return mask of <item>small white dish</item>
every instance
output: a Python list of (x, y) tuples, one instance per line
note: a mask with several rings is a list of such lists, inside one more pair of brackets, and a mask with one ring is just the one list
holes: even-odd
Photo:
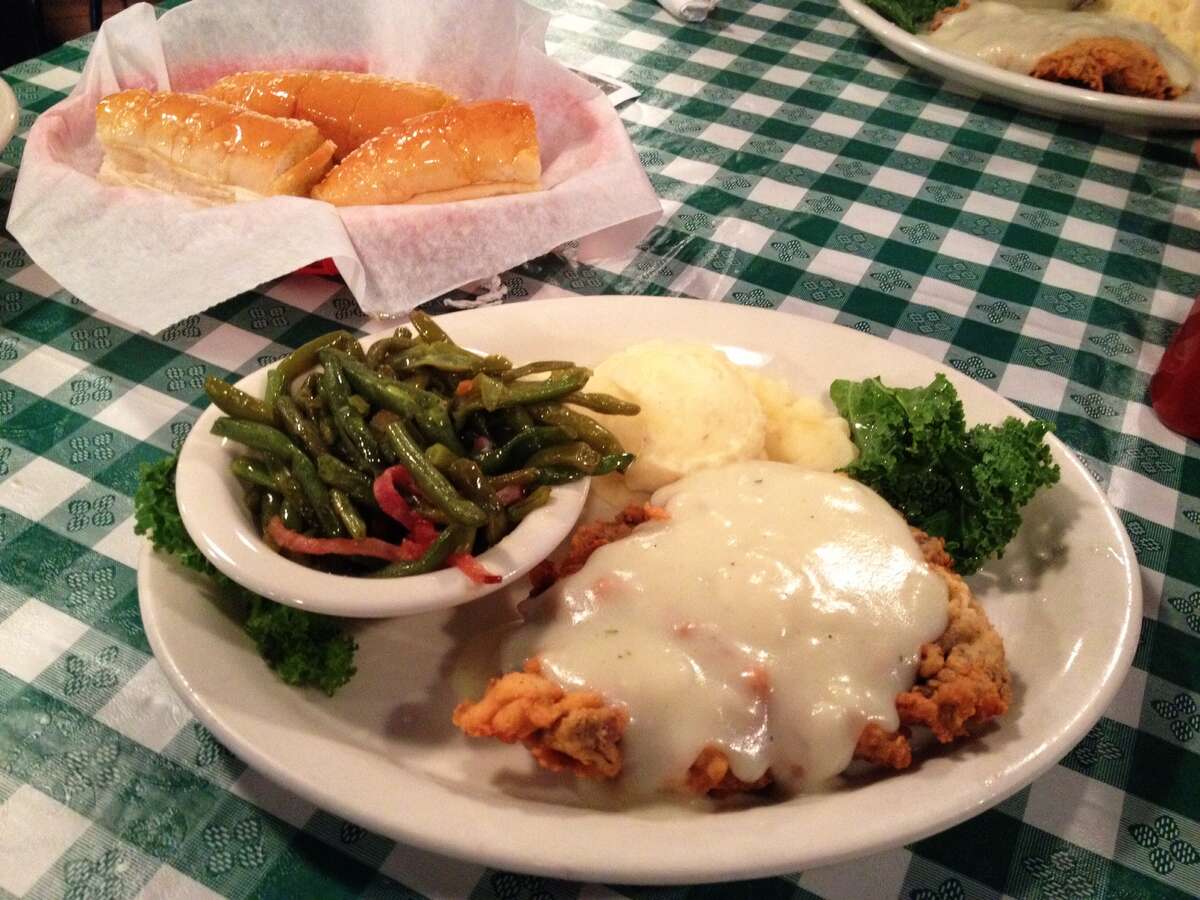
[[(589, 478), (553, 488), (549, 502), (526, 517), (507, 537), (477, 558), (485, 567), (503, 579), (497, 584), (476, 584), (454, 567), (420, 575), (385, 579), (344, 576), (314, 570), (281, 556), (266, 544), (241, 500), (242, 488), (229, 469), (233, 459), (250, 452), (240, 445), (211, 433), (212, 424), (224, 413), (210, 405), (194, 424), (180, 452), (176, 478), (177, 499), (184, 526), (201, 551), (216, 568), (236, 582), (275, 601), (310, 611), (355, 618), (402, 616), (455, 606), (496, 591), (524, 575), (563, 541), (579, 517), (588, 493)], [(236, 386), (256, 397), (264, 395), (268, 366), (242, 379)], [(389, 335), (388, 331), (364, 339), (365, 346)]]
[(18, 126), (20, 109), (15, 95), (10, 86), (4, 80), (0, 78), (0, 151), (3, 151), (15, 133)]
[(972, 91), (1017, 106), (1053, 116), (1138, 130), (1200, 129), (1200, 97), (1195, 86), (1181, 98), (1169, 101), (1113, 95), (1055, 83), (1008, 71), (952, 53), (902, 29), (857, 0), (838, 0), (846, 14), (887, 48), (910, 64)]
[[(1092, 476), (1068, 448), (1052, 436), (1048, 441), (1063, 478), (1026, 507), (1023, 526), (1003, 557), (968, 580), (1004, 641), (1014, 680), (1015, 700), (1010, 713), (970, 743), (922, 757), (909, 771), (846, 782), (834, 790), (717, 812), (677, 802), (617, 809), (569, 778), (539, 771), (524, 748), (462, 737), (449, 720), (457, 699), (479, 690), (455, 682), (474, 637), (512, 617), (510, 605), (528, 592), (525, 581), (466, 607), (355, 625), (357, 675), (333, 697), (289, 687), (270, 672), (236, 622), (212, 601), (209, 583), (146, 547), (140, 560), (138, 586), (143, 623), (155, 655), (171, 685), (218, 739), (255, 769), (321, 807), (400, 842), (503, 869), (570, 879), (625, 884), (697, 883), (800, 871), (911, 842), (981, 813), (1055, 766), (1086, 734), (1112, 700), (1132, 663), (1142, 612), (1138, 565), (1124, 527)], [(1013, 404), (966, 375), (902, 347), (846, 328), (797, 316), (722, 303), (647, 297), (591, 297), (533, 301), (452, 314), (439, 319), (456, 338), (521, 360), (553, 355), (592, 365), (627, 345), (659, 337), (707, 343), (809, 395), (825, 397), (832, 379), (880, 376), (891, 385), (924, 385), (940, 371), (956, 386), (970, 423), (1026, 416)], [(468, 670), (495, 674), (482, 659)]]

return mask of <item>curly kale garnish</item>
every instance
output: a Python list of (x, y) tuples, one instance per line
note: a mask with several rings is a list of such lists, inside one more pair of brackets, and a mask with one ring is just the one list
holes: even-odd
[(942, 9), (956, 5), (960, 0), (864, 0), (865, 4), (883, 16), (911, 33), (915, 33), (935, 16)]
[(962, 405), (952, 384), (940, 373), (928, 387), (908, 389), (886, 387), (877, 377), (859, 382), (834, 381), (829, 392), (840, 414), (848, 420), (860, 456), (843, 471), (876, 491), (918, 528), (946, 540), (946, 548), (963, 574), (975, 573), (988, 558), (999, 557), (1020, 526), (1020, 510), (1040, 488), (1057, 483), (1060, 473), (1043, 439), (1052, 426), (1042, 421), (1023, 422), (1011, 417), (998, 426), (977, 425), (967, 430)]
[(176, 457), (169, 457), (157, 463), (142, 466), (140, 483), (135, 495), (135, 533), (148, 536), (155, 549), (169, 553), (185, 566), (213, 578), (224, 594), (240, 601), (245, 613), (243, 627), (268, 665), (287, 683), (299, 686), (314, 686), (330, 695), (351, 679), (356, 670), (353, 662), (356, 645), (338, 619), (274, 603), (242, 587), (216, 570), (200, 552), (185, 529), (179, 514), (175, 490)]

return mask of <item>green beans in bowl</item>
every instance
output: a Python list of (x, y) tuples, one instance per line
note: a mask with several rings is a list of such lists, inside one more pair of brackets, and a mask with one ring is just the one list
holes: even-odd
[(360, 343), (345, 331), (335, 331), (308, 342), (269, 369), (249, 376), (236, 386), (210, 376), (205, 386), (211, 402), (182, 449), (176, 481), (180, 510), (187, 529), (204, 554), (227, 576), (277, 601), (342, 616), (382, 616), (433, 609), (472, 599), (525, 574), (566, 536), (581, 511), (590, 475), (624, 470), (634, 458), (586, 410), (633, 415), (637, 407), (609, 396), (584, 392), (591, 371), (566, 361), (546, 360), (517, 365), (503, 356), (478, 354), (460, 346), (427, 315), (415, 313), (410, 326)]

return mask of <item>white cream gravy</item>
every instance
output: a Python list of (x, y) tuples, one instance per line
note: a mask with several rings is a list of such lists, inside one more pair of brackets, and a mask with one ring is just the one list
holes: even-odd
[(1125, 17), (1081, 11), (1073, 12), (1050, 9), (1023, 9), (1014, 4), (987, 0), (973, 0), (968, 9), (949, 16), (941, 27), (925, 36), (926, 40), (962, 56), (972, 57), (996, 67), (1028, 74), (1040, 58), (1081, 39), (1104, 37), (1117, 37), (1141, 42), (1156, 53), (1172, 82), (1181, 89), (1187, 89), (1196, 75), (1187, 56), (1170, 42), (1157, 27)]
[(518, 669), (527, 658), (538, 657), (544, 673), (566, 689), (591, 689), (626, 707), (631, 719), (624, 738), (623, 788), (633, 795), (647, 795), (679, 783), (704, 746), (713, 745), (728, 754), (734, 776), (751, 783), (770, 769), (777, 782), (792, 791), (815, 786), (847, 768), (861, 730), (872, 721), (891, 731), (898, 726), (894, 698), (913, 684), (919, 646), (941, 635), (947, 623), (948, 590), (945, 581), (926, 564), (903, 518), (875, 493), (845, 476), (804, 471), (781, 462), (749, 461), (695, 473), (654, 493), (653, 502), (667, 510), (670, 519), (643, 524), (629, 537), (598, 549), (580, 572), (560, 581), (537, 601), (541, 612), (502, 649), (505, 669)]

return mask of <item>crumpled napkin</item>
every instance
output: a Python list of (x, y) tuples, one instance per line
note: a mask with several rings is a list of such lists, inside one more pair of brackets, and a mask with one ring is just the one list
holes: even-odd
[(705, 20), (708, 15), (718, 4), (718, 0), (658, 0), (661, 6), (673, 15), (684, 21), (691, 22), (699, 22)]
[[(155, 19), (152, 7), (139, 3), (105, 22), (79, 82), (71, 96), (42, 115), (29, 133), (7, 226), (37, 264), (83, 302), (119, 320), (151, 332), (321, 258), (332, 258), (365, 313), (395, 316), (456, 287), (495, 275), (574, 240), (582, 261), (626, 253), (649, 231), (662, 210), (622, 124), (605, 96), (543, 52), (548, 16), (516, 0), (446, 0), (425, 4), (379, 0), (194, 0)], [(287, 68), (351, 68), (439, 84), (465, 99), (512, 96), (529, 101), (537, 114), (545, 191), (431, 206), (368, 206), (339, 208), (305, 198), (277, 197), (220, 207), (202, 207), (184, 198), (148, 190), (104, 186), (94, 178), (103, 154), (94, 133), (94, 106), (105, 94), (135, 86), (198, 91), (229, 71)]]

